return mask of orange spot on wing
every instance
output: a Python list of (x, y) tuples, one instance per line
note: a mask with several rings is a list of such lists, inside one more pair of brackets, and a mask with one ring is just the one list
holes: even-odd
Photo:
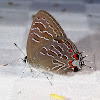
[(70, 48), (69, 52), (72, 52), (73, 54), (73, 52)]
[(71, 67), (68, 68), (75, 68), (72, 64), (73, 61), (70, 61), (69, 64)]
[(73, 57), (77, 60), (78, 60), (77, 55), (78, 54), (74, 54)]
[(67, 57), (63, 55), (62, 57), (63, 59), (67, 59)]
[(72, 68), (76, 68), (73, 66), (69, 67)]
[(69, 64), (70, 65), (72, 66), (72, 62), (74, 61), (70, 61)]
[(57, 29), (55, 27), (54, 31), (57, 32)]
[(63, 43), (63, 41), (61, 40), (59, 40), (58, 43)]

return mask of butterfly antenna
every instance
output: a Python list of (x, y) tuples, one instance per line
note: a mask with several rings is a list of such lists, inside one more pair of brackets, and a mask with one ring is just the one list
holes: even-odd
[(15, 62), (21, 59), (22, 60), (24, 60), (22, 61), (26, 63), (27, 57), (28, 56), (25, 56), (25, 55), (22, 51), (17, 45), (15, 42), (14, 44), (19, 50), (20, 52), (21, 50), (22, 54), (26, 57), (24, 59), (20, 58), (17, 59), (9, 63), (2, 65), (5, 66), (6, 66)]
[(15, 42), (14, 45), (18, 48), (20, 52), (22, 52), (23, 55), (25, 56), (25, 55), (22, 51), (17, 45)]
[(15, 42), (14, 44), (24, 56), (24, 60), (23, 58), (24, 63), (26, 63), (27, 57), (26, 55), (25, 57), (25, 55), (22, 51), (17, 45)]
[(52, 84), (47, 75), (45, 75), (47, 74), (43, 72), (43, 73), (46, 77), (52, 87)]
[(21, 58), (19, 58), (11, 62), (4, 65), (2, 66), (6, 66), (15, 62), (21, 59), (22, 60), (24, 59)]

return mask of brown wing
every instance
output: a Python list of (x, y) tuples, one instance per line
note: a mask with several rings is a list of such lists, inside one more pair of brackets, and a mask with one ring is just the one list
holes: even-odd
[(67, 38), (66, 39), (62, 37), (58, 37), (53, 39), (52, 39), (48, 42), (46, 43), (36, 51), (34, 55), (35, 59), (34, 58), (33, 63), (35, 62), (36, 64), (40, 64), (40, 65), (42, 69), (49, 70), (49, 71), (61, 74), (66, 74), (68, 70), (69, 66), (70, 68), (69, 61), (73, 61), (75, 58), (72, 56), (77, 52), (78, 52), (77, 48), (76, 47), (72, 41)]
[(28, 38), (27, 43), (26, 51), (27, 51), (28, 62), (31, 63), (35, 53), (39, 48), (40, 47), (44, 44), (48, 42), (49, 42), (49, 40), (55, 37), (57, 37), (61, 36), (65, 38), (66, 38), (66, 36), (63, 30), (59, 24), (57, 22), (50, 14), (45, 11), (42, 10), (38, 12), (35, 17), (32, 23)]

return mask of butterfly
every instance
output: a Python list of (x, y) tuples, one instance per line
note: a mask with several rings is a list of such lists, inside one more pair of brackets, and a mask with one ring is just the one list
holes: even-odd
[[(43, 70), (59, 74), (67, 74), (67, 72), (76, 72), (81, 70), (84, 65), (83, 56), (82, 57), (82, 52), (79, 52), (77, 48), (73, 42), (68, 38), (67, 37), (64, 31), (59, 24), (52, 15), (51, 15), (47, 12), (43, 10), (40, 10), (35, 16), (32, 23), (29, 34), (27, 42), (26, 50), (27, 52), (27, 57), (25, 57), (25, 60), (33, 67), (43, 69)], [(36, 65), (38, 66), (34, 66), (34, 64)]]

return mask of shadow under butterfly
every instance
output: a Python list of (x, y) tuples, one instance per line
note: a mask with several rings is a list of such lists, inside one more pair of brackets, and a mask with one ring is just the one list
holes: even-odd
[[(82, 54), (84, 52), (79, 52), (77, 48), (73, 42), (70, 39), (69, 40), (64, 32), (64, 31), (58, 23), (54, 18), (54, 17), (49, 14), (48, 12), (41, 10), (36, 14), (31, 26), (27, 42), (27, 48), (26, 46), (27, 55), (24, 60), (25, 62), (27, 61), (31, 66), (32, 67), (39, 68), (48, 72), (51, 72), (63, 75), (67, 74), (67, 72), (76, 72), (81, 70), (83, 66), (87, 66), (84, 64), (84, 60), (83, 59), (87, 56), (83, 57)], [(37, 66), (34, 66), (35, 65)]]

